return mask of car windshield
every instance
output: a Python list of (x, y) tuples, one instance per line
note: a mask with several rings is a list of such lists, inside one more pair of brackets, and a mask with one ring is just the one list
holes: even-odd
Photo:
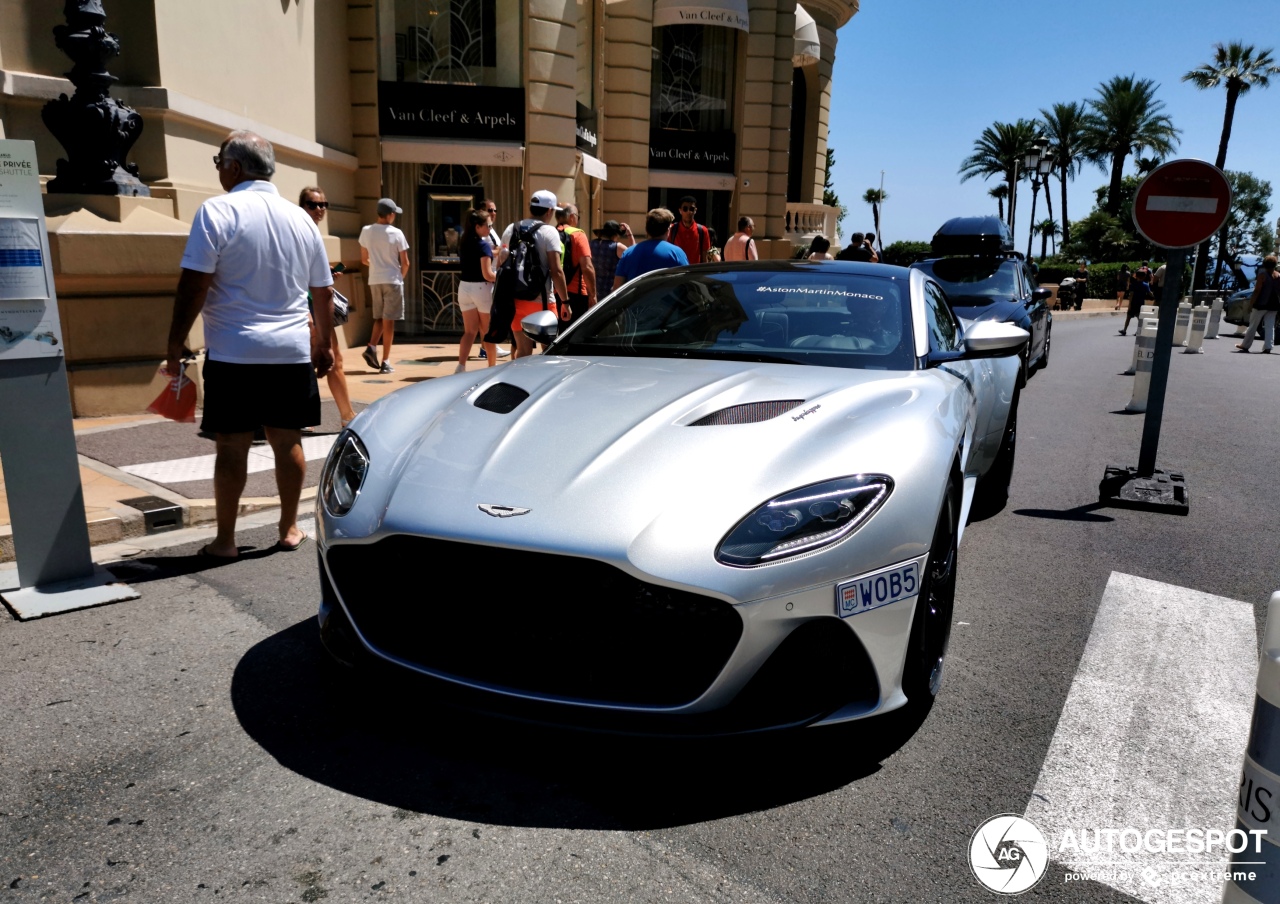
[(708, 267), (651, 275), (625, 286), (548, 349), (549, 354), (714, 358), (869, 369), (910, 370), (915, 367), (907, 280), (843, 273), (831, 265), (800, 265), (783, 269), (749, 267), (718, 270)]
[(999, 259), (976, 257), (956, 257), (924, 262), (915, 266), (933, 276), (943, 287), (952, 304), (963, 306), (982, 306), (997, 301), (1006, 301), (1017, 298), (1018, 292), (1013, 262)]

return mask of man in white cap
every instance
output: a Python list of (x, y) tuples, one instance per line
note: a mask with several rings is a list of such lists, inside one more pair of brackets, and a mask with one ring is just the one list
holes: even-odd
[(553, 222), (559, 201), (551, 191), (542, 190), (534, 193), (530, 201), (529, 210), (531, 219), (509, 225), (503, 233), (497, 265), (499, 269), (510, 254), (510, 247), (518, 227), (523, 231), (525, 227), (537, 225), (533, 238), (539, 259), (547, 275), (544, 299), (529, 300), (516, 300), (514, 317), (511, 324), (515, 347), (514, 357), (522, 357), (533, 353), (533, 341), (522, 333), (520, 322), (524, 317), (543, 309), (543, 300), (547, 301), (547, 309), (557, 312), (557, 303), (567, 304), (568, 290), (562, 266), (562, 243)]
[[(403, 232), (391, 224), (402, 210), (391, 198), (381, 198), (377, 204), (377, 222), (363, 227), (359, 240), (362, 262), (366, 269), (372, 304), (374, 323), (370, 340), (362, 355), (364, 362), (379, 373), (388, 374), (393, 372), (389, 359), (393, 342), (395, 321), (404, 320), (405, 299), (403, 280), (410, 268), (408, 253), (409, 246)], [(380, 340), (383, 347), (383, 362), (379, 365), (376, 348)]]

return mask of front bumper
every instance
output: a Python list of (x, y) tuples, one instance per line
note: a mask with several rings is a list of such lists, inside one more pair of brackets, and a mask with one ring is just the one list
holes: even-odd
[[(559, 724), (648, 733), (726, 733), (845, 720), (895, 708), (906, 701), (898, 687), (914, 598), (845, 620), (835, 616), (831, 586), (744, 604), (646, 581), (603, 561), (393, 533), (372, 542), (333, 544), (321, 550), (321, 631), (327, 647), (340, 660), (372, 659), (413, 670), (465, 707)], [(416, 591), (412, 575), (454, 575), (450, 590)]]

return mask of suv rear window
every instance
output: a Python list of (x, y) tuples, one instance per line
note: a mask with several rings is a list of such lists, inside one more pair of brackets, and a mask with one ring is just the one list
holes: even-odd
[(1020, 295), (1015, 269), (1018, 265), (1018, 261), (975, 257), (956, 257), (924, 262), (914, 266), (933, 276), (942, 285), (953, 305), (968, 306), (986, 305), (995, 301), (1015, 299)]

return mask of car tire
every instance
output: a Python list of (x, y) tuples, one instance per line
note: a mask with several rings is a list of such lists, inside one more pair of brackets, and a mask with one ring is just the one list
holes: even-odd
[(971, 509), (973, 516), (979, 518), (989, 517), (1001, 511), (1007, 503), (1016, 457), (1018, 408), (1020, 403), (1020, 392), (1015, 391), (996, 458), (989, 470), (978, 482)]
[(1037, 370), (1042, 370), (1047, 367), (1050, 358), (1051, 340), (1051, 335), (1052, 327), (1050, 326), (1046, 331), (1046, 333), (1043, 350), (1038, 365)]
[(903, 690), (908, 699), (908, 707), (918, 710), (929, 707), (939, 691), (953, 617), (956, 577), (960, 497), (956, 482), (953, 478), (948, 483), (933, 537), (911, 628), (903, 679)]

